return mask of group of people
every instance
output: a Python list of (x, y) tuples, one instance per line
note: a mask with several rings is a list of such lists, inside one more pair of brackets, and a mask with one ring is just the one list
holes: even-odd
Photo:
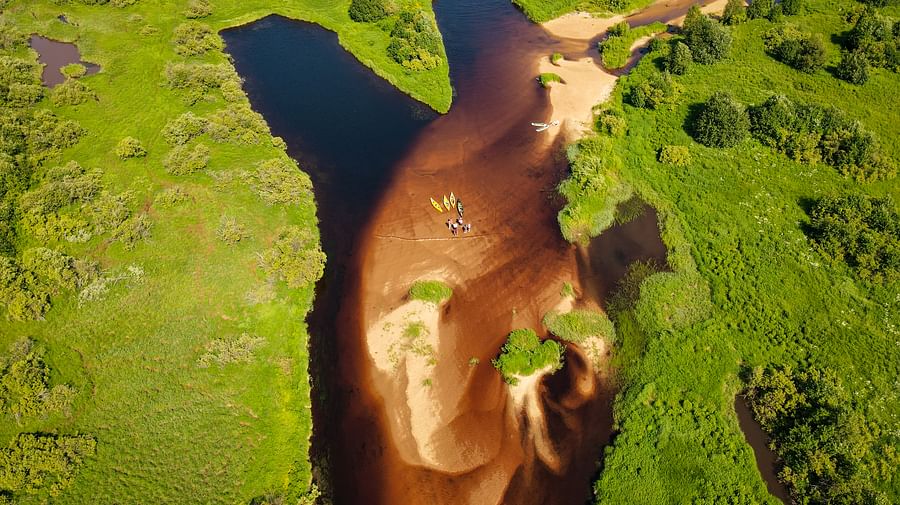
[(471, 223), (464, 223), (463, 217), (459, 217), (455, 220), (449, 218), (446, 223), (448, 228), (451, 232), (454, 237), (458, 236), (461, 229), (463, 233), (468, 233), (471, 229), (472, 226)]

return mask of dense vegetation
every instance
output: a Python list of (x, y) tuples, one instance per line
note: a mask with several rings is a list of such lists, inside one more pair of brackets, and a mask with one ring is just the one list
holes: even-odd
[(544, 22), (573, 11), (582, 11), (600, 13), (616, 12), (621, 13), (632, 11), (650, 4), (653, 0), (512, 0), (530, 19), (536, 22)]
[(587, 310), (574, 310), (568, 313), (558, 314), (552, 311), (544, 316), (543, 323), (553, 335), (569, 342), (579, 344), (591, 337), (600, 337), (611, 346), (615, 341), (615, 330), (612, 323), (605, 314)]
[[(766, 370), (796, 370), (791, 379), (800, 386), (799, 372), (837, 374), (846, 393), (838, 404), (810, 392), (802, 406), (770, 429), (790, 468), (780, 475), (799, 503), (861, 503), (880, 494), (883, 504), (900, 500), (896, 455), (900, 452), (896, 378), (900, 372), (898, 282), (885, 282), (888, 265), (895, 265), (898, 184), (892, 174), (900, 155), (900, 130), (894, 106), (900, 83), (893, 70), (868, 64), (868, 80), (857, 86), (834, 77), (846, 38), (865, 8), (855, 1), (760, 2), (751, 16), (735, 1), (726, 27), (704, 20), (649, 55), (621, 83), (597, 116), (597, 133), (568, 148), (571, 176), (559, 186), (568, 203), (558, 216), (564, 237), (581, 242), (612, 225), (615, 206), (633, 191), (658, 209), (663, 238), (669, 249), (666, 272), (661, 265), (634, 264), (607, 307), (618, 338), (614, 360), (621, 389), (614, 408), (618, 434), (604, 455), (602, 472), (594, 488), (597, 503), (775, 503), (756, 472), (752, 454), (739, 429), (733, 407), (734, 395), (744, 388), (741, 371), (759, 366)], [(764, 43), (765, 35), (781, 28), (786, 15), (796, 31), (820, 36), (825, 48), (825, 65), (808, 73), (774, 59)], [(687, 59), (664, 50), (683, 43), (693, 55), (684, 72), (669, 72), (678, 93), (662, 107), (635, 106), (631, 96), (635, 88), (667, 89), (659, 72)], [(716, 139), (710, 147), (694, 141), (699, 122)], [(728, 117), (744, 125), (732, 132), (718, 130)], [(897, 17), (897, 6), (881, 8), (879, 16)], [(715, 58), (696, 57), (698, 50)]]
[[(154, 3), (118, 1), (95, 5), (25, 1), (5, 5), (0, 23), (0, 350), (0, 412), (0, 500), (36, 503), (134, 502), (248, 503), (255, 497), (293, 503), (315, 495), (307, 452), (311, 427), (306, 329), (303, 320), (312, 303), (313, 286), (323, 269), (310, 180), (285, 153), (285, 141), (272, 137), (262, 117), (252, 111), (216, 31), (275, 11), (319, 22), (334, 29), (353, 25), (343, 5), (323, 10), (312, 2), (212, 2), (189, 0), (162, 9)], [(87, 77), (81, 64), (62, 68), (67, 81), (49, 90), (41, 85), (37, 55), (26, 45), (29, 32), (77, 43), (85, 61), (98, 62), (103, 71)], [(449, 82), (436, 73), (412, 77), (385, 56), (366, 59), (405, 89), (437, 106), (449, 106)], [(389, 44), (362, 38), (383, 32), (359, 27), (344, 41), (362, 57)], [(428, 93), (429, 82), (446, 84), (446, 101)]]
[(513, 331), (508, 335), (506, 343), (502, 346), (500, 355), (492, 360), (492, 364), (500, 371), (505, 381), (512, 385), (516, 385), (521, 377), (530, 375), (547, 367), (551, 373), (561, 368), (563, 356), (563, 346), (554, 340), (546, 340), (542, 341), (532, 329), (518, 329)]
[(435, 304), (439, 304), (449, 299), (452, 295), (452, 288), (444, 282), (435, 280), (429, 281), (421, 280), (413, 283), (409, 290), (409, 299), (423, 301)]
[(626, 21), (622, 21), (608, 30), (607, 38), (600, 42), (598, 46), (601, 53), (603, 65), (609, 69), (616, 69), (624, 67), (628, 62), (631, 55), (631, 47), (640, 39), (656, 35), (666, 31), (666, 25), (660, 22), (653, 23), (632, 29)]

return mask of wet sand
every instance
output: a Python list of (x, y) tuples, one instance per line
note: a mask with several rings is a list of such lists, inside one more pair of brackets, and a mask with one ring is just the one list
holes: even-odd
[(101, 67), (95, 64), (82, 61), (80, 53), (75, 44), (57, 41), (37, 35), (30, 35), (30, 45), (39, 55), (38, 60), (40, 64), (44, 65), (42, 72), (42, 81), (44, 85), (51, 88), (64, 82), (65, 78), (60, 71), (62, 67), (74, 63), (80, 63), (86, 67), (85, 77), (99, 72)]

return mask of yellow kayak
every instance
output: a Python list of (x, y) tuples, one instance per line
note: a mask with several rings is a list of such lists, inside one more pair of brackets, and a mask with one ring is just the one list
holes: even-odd
[(447, 210), (450, 210), (456, 206), (456, 203), (457, 199), (453, 192), (451, 192), (449, 198), (450, 208)]
[(431, 203), (436, 210), (441, 213), (444, 211), (439, 202), (437, 202), (434, 198), (430, 198)]
[(447, 196), (445, 194), (443, 197), (443, 202), (444, 206), (448, 211), (451, 209), (450, 204), (450, 202)]

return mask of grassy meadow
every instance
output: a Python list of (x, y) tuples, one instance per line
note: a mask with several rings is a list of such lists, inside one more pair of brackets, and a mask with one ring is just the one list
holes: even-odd
[[(675, 76), (677, 98), (652, 110), (629, 106), (628, 91), (663, 68), (667, 48), (648, 54), (630, 75), (622, 79), (606, 108), (625, 120), (627, 133), (612, 136), (602, 111), (598, 121), (599, 136), (570, 151), (574, 179), (562, 186), (572, 208), (608, 222), (609, 207), (594, 196), (615, 193), (609, 180), (628, 187), (659, 210), (663, 238), (670, 250), (669, 263), (673, 271), (656, 273), (640, 267), (624, 282), (622, 295), (609, 306), (618, 341), (615, 363), (621, 387), (614, 409), (619, 433), (605, 454), (603, 471), (595, 485), (596, 503), (777, 503), (767, 493), (739, 428), (733, 405), (735, 395), (745, 388), (748, 371), (755, 366), (825, 367), (835, 371), (849, 397), (850, 411), (864, 418), (871, 444), (862, 461), (864, 473), (890, 504), (900, 501), (900, 465), (894, 455), (900, 450), (900, 400), (897, 379), (900, 374), (900, 286), (867, 282), (846, 264), (828, 259), (806, 235), (811, 202), (825, 195), (860, 194), (891, 197), (900, 203), (900, 185), (896, 179), (859, 183), (823, 163), (802, 164), (750, 137), (732, 148), (708, 148), (694, 142), (688, 131), (696, 106), (723, 89), (745, 105), (760, 104), (776, 92), (800, 102), (837, 107), (877, 135), (884, 155), (900, 162), (900, 132), (896, 103), (900, 88), (900, 75), (885, 69), (870, 69), (870, 80), (860, 87), (838, 79), (832, 73), (839, 60), (842, 35), (853, 27), (843, 16), (862, 4), (848, 0), (809, 0), (801, 13), (782, 20), (824, 36), (828, 60), (825, 68), (805, 74), (773, 59), (764, 49), (763, 34), (776, 24), (761, 18), (734, 26), (729, 56), (711, 65), (692, 64), (684, 76)], [(681, 146), (678, 163), (660, 163), (660, 151), (666, 146)], [(881, 11), (896, 18), (900, 9), (888, 6)], [(566, 233), (572, 213), (560, 217)], [(600, 153), (591, 162), (578, 156)], [(584, 239), (569, 229), (570, 239)]]
[(630, 12), (650, 4), (654, 0), (512, 0), (533, 22), (545, 22), (571, 12), (582, 11), (601, 14)]
[[(75, 393), (65, 409), (16, 418), (0, 409), (0, 448), (21, 434), (86, 435), (96, 440), (96, 452), (75, 469), (74, 481), (51, 498), (54, 503), (247, 503), (258, 497), (295, 503), (307, 497), (312, 475), (308, 452), (312, 428), (305, 317), (312, 306), (314, 281), (322, 273), (315, 205), (307, 177), (298, 171), (258, 117), (254, 120), (242, 91), (221, 81), (197, 94), (165, 85), (164, 71), (169, 63), (231, 65), (214, 32), (274, 13), (317, 23), (338, 33), (341, 43), (382, 77), (441, 112), (449, 109), (451, 93), (446, 61), (431, 71), (409, 72), (386, 55), (389, 36), (380, 26), (351, 22), (347, 13), (349, 1), (213, 2), (211, 12), (197, 20), (213, 29), (207, 49), (176, 51), (172, 33), (186, 21), (187, 0), (117, 3), (124, 6), (24, 1), (6, 2), (0, 17), (4, 35), (22, 41), (30, 32), (77, 44), (83, 60), (100, 64), (101, 73), (76, 80), (90, 91), (87, 100), (59, 100), (49, 94), (30, 108), (76, 121), (85, 132), (74, 146), (51, 152), (32, 166), (31, 188), (45, 187), (44, 174), (73, 160), (88, 171), (99, 168), (101, 191), (123, 196), (128, 212), (151, 226), (127, 243), (102, 232), (80, 239), (46, 239), (20, 224), (14, 248), (19, 252), (41, 245), (97, 264), (100, 283), (78, 295), (54, 292), (51, 308), (36, 321), (0, 320), (0, 357), (25, 337), (43, 352), (47, 386), (68, 385)], [(176, 150), (163, 130), (186, 111), (202, 118), (220, 117), (218, 133), (210, 128), (185, 142), (208, 147), (206, 167), (176, 175), (167, 156)], [(14, 486), (11, 497), (18, 503), (44, 503), (48, 490), (40, 485), (33, 493)], [(59, 211), (77, 220), (103, 199), (90, 196)], [(128, 158), (117, 156), (117, 147), (125, 136), (134, 138), (147, 155)], [(4, 55), (35, 62), (37, 55), (25, 44), (0, 47)], [(290, 256), (298, 243), (308, 255)], [(0, 463), (0, 474), (11, 469)]]

